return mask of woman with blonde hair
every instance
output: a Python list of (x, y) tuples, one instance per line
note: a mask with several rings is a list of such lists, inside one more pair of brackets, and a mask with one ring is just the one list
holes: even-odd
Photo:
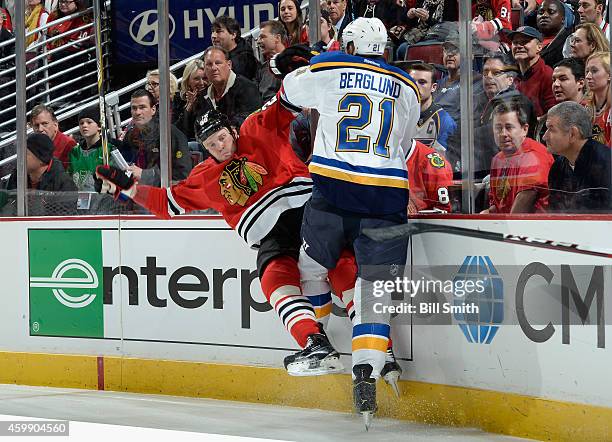
[(589, 56), (586, 63), (585, 76), (588, 91), (583, 104), (589, 112), (591, 116), (593, 125), (593, 138), (600, 143), (611, 146), (611, 130), (610, 111), (611, 107), (610, 90), (610, 56), (609, 52), (596, 52)]
[(609, 44), (606, 37), (598, 26), (592, 23), (584, 23), (577, 26), (576, 29), (569, 39), (569, 57), (579, 59), (584, 61), (592, 54), (596, 52), (609, 52)]
[(205, 108), (204, 102), (206, 95), (206, 89), (209, 85), (204, 72), (205, 65), (203, 60), (199, 59), (194, 59), (185, 66), (181, 83), (179, 97), (176, 108), (178, 113), (176, 125), (182, 130), (189, 140), (195, 139), (194, 125), (196, 116)]

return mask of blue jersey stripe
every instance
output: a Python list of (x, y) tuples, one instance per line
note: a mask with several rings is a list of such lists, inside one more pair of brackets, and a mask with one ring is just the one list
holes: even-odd
[(404, 179), (408, 179), (408, 174), (406, 170), (391, 168), (374, 168), (363, 166), (357, 166), (337, 160), (321, 157), (322, 156), (312, 155), (312, 163), (316, 163), (327, 166), (339, 168), (350, 172), (374, 175), (378, 175), (396, 177)]

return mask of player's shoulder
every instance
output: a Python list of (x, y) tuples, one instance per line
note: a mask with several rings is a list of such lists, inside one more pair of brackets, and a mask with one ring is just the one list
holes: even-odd
[(409, 74), (398, 67), (386, 63), (383, 58), (379, 58), (373, 59), (360, 56), (347, 54), (339, 51), (333, 51), (320, 54), (314, 57), (310, 61), (311, 70), (318, 70), (336, 68), (345, 68), (370, 69), (385, 73), (389, 73), (411, 82), (415, 82)]

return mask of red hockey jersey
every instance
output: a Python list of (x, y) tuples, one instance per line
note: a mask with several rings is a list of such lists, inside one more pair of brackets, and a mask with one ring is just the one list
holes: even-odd
[(311, 196), (312, 184), (307, 167), (295, 154), (289, 142), (289, 125), (296, 115), (282, 105), (276, 97), (261, 110), (248, 117), (242, 125), (237, 143), (237, 150), (232, 158), (222, 163), (210, 158), (193, 169), (187, 179), (167, 189), (139, 185), (134, 200), (159, 217), (166, 218), (196, 210), (211, 208), (220, 212), (228, 224), (251, 246), (255, 246), (273, 228), (281, 214), (286, 210), (303, 206)]
[(449, 187), (452, 183), (453, 174), (450, 166), (443, 157), (432, 148), (418, 141), (413, 141), (413, 145), (407, 157), (407, 161), (410, 191), (410, 203), (416, 207), (416, 212), (426, 210), (440, 209), (449, 212), (451, 208), (449, 194)]
[(472, 0), (472, 15), (474, 18), (481, 16), (486, 21), (490, 21), (495, 27), (496, 33), (500, 32), (504, 28), (510, 30), (512, 29), (511, 16), (511, 8), (512, 10), (511, 0)]

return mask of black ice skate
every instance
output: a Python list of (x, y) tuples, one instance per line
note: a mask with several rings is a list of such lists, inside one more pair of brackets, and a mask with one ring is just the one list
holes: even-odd
[(368, 364), (359, 364), (353, 367), (353, 372), (355, 376), (353, 383), (354, 402), (356, 411), (362, 415), (366, 431), (368, 431), (374, 414), (377, 408), (376, 403), (376, 381), (372, 376), (373, 367)]
[(400, 366), (397, 362), (393, 352), (392, 348), (388, 348), (386, 354), (385, 360), (385, 364), (381, 372), (381, 375), (386, 383), (392, 388), (398, 399), (400, 396), (400, 392), (398, 382), (400, 376), (402, 372), (402, 370)]
[(284, 364), (289, 375), (296, 376), (314, 376), (339, 373), (345, 369), (340, 361), (339, 354), (331, 345), (320, 324), (319, 323), (320, 333), (308, 335), (306, 347), (302, 350), (292, 355), (288, 356), (284, 359)]

